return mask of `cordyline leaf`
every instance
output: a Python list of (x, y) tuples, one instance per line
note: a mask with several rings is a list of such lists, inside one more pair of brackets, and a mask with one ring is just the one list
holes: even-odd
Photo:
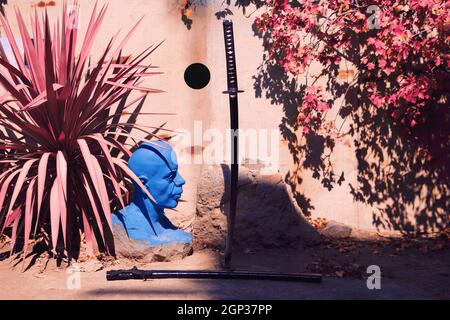
[(128, 124), (130, 125), (125, 124), (121, 124), (116, 126), (126, 132), (128, 131), (127, 128), (135, 129), (144, 133), (147, 135), (145, 139), (153, 138), (153, 137), (158, 139), (156, 140), (164, 140), (164, 138), (160, 136), (159, 136), (154, 132), (163, 131), (174, 133), (178, 133), (177, 132), (159, 127), (160, 128), (152, 127), (147, 127), (150, 128), (155, 129), (154, 131), (150, 131), (146, 129), (146, 127), (141, 126), (134, 124)]
[(23, 104), (27, 104), (27, 100), (24, 94), (17, 90), (15, 85), (13, 84), (1, 74), (0, 75), (0, 82), (4, 87), (12, 96)]
[(64, 154), (60, 151), (58, 151), (56, 159), (57, 173), (57, 178), (59, 191), (58, 192), (60, 208), (63, 236), (64, 242), (65, 240), (67, 244), (67, 237), (66, 239), (67, 231), (66, 233), (67, 225), (67, 198), (68, 200), (67, 191), (67, 162)]
[(8, 218), (5, 223), (5, 227), (9, 227), (11, 224), (12, 223), (18, 219), (22, 208), (21, 207), (17, 207), (13, 212)]
[(33, 160), (29, 160), (24, 164), (22, 169), (19, 175), (15, 185), (14, 190), (11, 197), (11, 201), (7, 212), (9, 213), (13, 207), (14, 205), (18, 195), (22, 188), (24, 182), (32, 165), (36, 162), (36, 159), (31, 159)]
[(16, 76), (27, 86), (31, 88), (32, 88), (32, 84), (29, 81), (27, 77), (13, 66), (8, 63), (3, 59), (0, 59), (0, 64), (8, 70), (12, 75)]
[(12, 49), (14, 56), (15, 60), (19, 66), (21, 72), (26, 76), (28, 75), (27, 69), (26, 69), (23, 57), (22, 56), (15, 40), (15, 38), (8, 23), (5, 18), (1, 13), (0, 15), (0, 20), (2, 27), (3, 27), (7, 37), (9, 43)]
[(25, 231), (24, 229), (25, 235), (24, 243), (23, 256), (23, 263), (25, 263), (25, 260), (27, 252), (30, 236), (32, 225), (33, 214), (34, 204), (34, 190), (36, 179), (33, 179), (29, 185), (27, 191), (26, 195), (25, 216)]
[(141, 87), (127, 84), (114, 82), (110, 81), (106, 81), (104, 82), (113, 86), (124, 88), (128, 89), (141, 91), (145, 92), (158, 93), (164, 93), (164, 91), (162, 90), (154, 89), (145, 87)]
[[(104, 49), (94, 55), (91, 51), (106, 14), (106, 5), (98, 10), (95, 4), (83, 39), (78, 39), (78, 30), (69, 25), (68, 5), (63, 2), (62, 19), (51, 26), (47, 13), (40, 14), (35, 10), (29, 30), (20, 11), (15, 9), (16, 27), (23, 43), (23, 53), (19, 48), (7, 16), (0, 16), (0, 24), (12, 49), (12, 56), (7, 56), (0, 45), (0, 85), (5, 91), (0, 94), (0, 233), (13, 226), (13, 249), (22, 242), (15, 241), (19, 237), (25, 240), (21, 249), (25, 260), (30, 240), (43, 236), (49, 248), (58, 254), (66, 254), (70, 258), (77, 232), (83, 232), (88, 246), (92, 247), (94, 241), (105, 244), (106, 251), (114, 254), (114, 245), (111, 241), (112, 221), (111, 212), (119, 206), (125, 207), (124, 195), (129, 197), (132, 180), (143, 189), (152, 200), (153, 198), (123, 160), (129, 158), (138, 140), (152, 143), (151, 137), (143, 138), (135, 136), (134, 130), (149, 132), (141, 125), (135, 124), (143, 105), (143, 95), (161, 91), (143, 87), (143, 79), (159, 73), (149, 69), (156, 68), (144, 61), (160, 44), (151, 46), (131, 58), (123, 58), (120, 53), (136, 29), (139, 22), (127, 33), (119, 45), (115, 47), (116, 34)], [(146, 91), (137, 99), (128, 103), (128, 98), (136, 91)], [(121, 119), (121, 115), (130, 115), (128, 119)], [(91, 56), (99, 56), (95, 62)], [(77, 48), (77, 41), (82, 47)]]
[[(26, 111), (31, 111), (29, 110), (39, 106), (43, 103), (47, 101), (47, 91), (44, 90), (42, 93), (35, 97), (35, 98), (22, 108), (21, 112)], [(62, 88), (63, 88), (63, 86), (55, 83), (55, 84), (52, 85), (53, 90), (56, 91)]]
[(19, 226), (20, 218), (20, 214), (22, 210), (22, 207), (20, 207), (15, 210), (17, 210), (17, 214), (14, 216), (16, 216), (14, 220), (12, 229), (11, 242), (10, 254), (11, 256), (14, 250), (17, 238), (17, 234)]
[(45, 27), (45, 78), (47, 97), (47, 101), (48, 107), (47, 109), (50, 121), (49, 126), (52, 136), (56, 139), (58, 135), (57, 132), (59, 132), (61, 128), (61, 123), (59, 115), (58, 108), (56, 100), (56, 94), (53, 90), (53, 83), (55, 83), (54, 62), (52, 51), (52, 43), (48, 18), (46, 12)]
[(78, 144), (79, 146), (86, 165), (91, 179), (95, 187), (95, 190), (99, 191), (99, 183), (97, 178), (96, 169), (94, 166), (93, 158), (88, 146), (87, 142), (83, 139), (78, 139)]
[[(5, 202), (6, 198), (6, 195), (9, 188), (12, 180), (14, 179), (16, 175), (18, 175), (21, 170), (16, 170), (8, 176), (2, 184), (2, 186), (0, 190), (0, 214), (2, 210), (3, 212), (3, 206)], [(3, 219), (3, 215), (0, 215), (0, 224)], [(4, 214), (8, 214), (9, 212), (5, 210), (4, 213)], [(3, 226), (1, 234), (2, 233), (5, 226)]]
[[(121, 116), (123, 111), (126, 107), (127, 100), (131, 92), (132, 91), (127, 91), (121, 99), (117, 106), (116, 110), (114, 114), (110, 116), (112, 120), (111, 123), (113, 125), (119, 123), (120, 119)], [(108, 131), (113, 132), (114, 130), (114, 128), (110, 128), (110, 130)], [(134, 103), (140, 100), (137, 99), (131, 102)], [(138, 98), (141, 99), (145, 97), (146, 95), (143, 97)], [(110, 119), (106, 119), (107, 121)]]
[(88, 197), (93, 212), (99, 229), (102, 237), (102, 239), (104, 239), (104, 235), (103, 226), (93, 194), (91, 190), (91, 189), (87, 176), (83, 174), (83, 183), (85, 187), (86, 193)]
[(35, 18), (32, 23), (34, 25), (33, 32), (33, 37), (35, 44), (35, 52), (39, 62), (40, 68), (36, 69), (32, 69), (34, 74), (33, 78), (35, 82), (35, 88), (37, 88), (41, 91), (45, 90), (45, 76), (43, 68), (45, 66), (44, 61), (44, 56), (43, 41), (38, 41), (43, 39), (41, 28), (36, 8), (35, 10)]
[(128, 138), (136, 139), (136, 140), (148, 143), (153, 144), (154, 142), (150, 140), (143, 137), (140, 137), (135, 135), (123, 133), (120, 132), (116, 132), (115, 135), (120, 136), (122, 136)]
[(9, 144), (7, 145), (2, 145), (0, 146), (0, 150), (27, 150), (30, 148), (27, 146), (13, 144)]
[(57, 175), (61, 183), (60, 187), (63, 192), (64, 200), (67, 201), (67, 163), (66, 158), (63, 152), (58, 150), (56, 160), (57, 158), (56, 164), (57, 162)]
[[(8, 176), (8, 174), (10, 174), (14, 169), (15, 168), (11, 168), (7, 170), (6, 170), (2, 173), (0, 175), (0, 186), (4, 178)], [(0, 204), (0, 208), (1, 210), (1, 206)], [(8, 160), (7, 162), (9, 162)]]
[(86, 216), (85, 210), (82, 208), (83, 225), (83, 229), (85, 237), (87, 248), (87, 252), (88, 256), (92, 256), (94, 254), (93, 241), (93, 237), (92, 232), (89, 221), (88, 220)]
[(50, 192), (50, 213), (52, 244), (53, 250), (56, 251), (59, 233), (60, 221), (61, 214), (59, 202), (60, 201), (59, 194), (59, 183), (56, 178)]
[(121, 205), (122, 209), (125, 209), (125, 204), (123, 200), (121, 189), (121, 187), (119, 184), (116, 180), (115, 176), (110, 172), (108, 177), (111, 181), (113, 185), (115, 193)]
[(25, 23), (20, 13), (16, 8), (16, 15), (20, 32), (21, 34), (21, 38), (24, 43), (24, 49), (30, 65), (30, 70), (34, 79), (34, 82), (38, 85), (42, 85), (42, 77), (39, 77), (34, 73), (39, 72), (39, 76), (43, 74), (42, 67), (43, 67), (40, 63), (36, 54), (35, 50), (32, 50), (34, 45), (33, 46), (32, 40), (25, 26)]
[(67, 200), (65, 196), (62, 194), (64, 193), (63, 186), (63, 182), (61, 181), (61, 177), (57, 176), (58, 188), (59, 188), (58, 192), (60, 211), (61, 221), (63, 236), (63, 240), (67, 245)]
[(95, 187), (96, 192), (100, 199), (103, 212), (108, 222), (110, 228), (112, 231), (112, 223), (110, 206), (107, 189), (103, 177), (103, 173), (97, 159), (93, 157), (85, 140), (83, 139), (79, 139), (78, 142), (79, 145), (87, 166), (90, 177)]
[(110, 203), (106, 186), (102, 170), (98, 161), (95, 157), (92, 157), (92, 161), (95, 169), (95, 172), (99, 188), (98, 193), (101, 197), (102, 202), (101, 200), (102, 207), (110, 228), (112, 231), (112, 225), (111, 212)]
[(123, 63), (121, 64), (111, 64), (112, 67), (117, 68), (127, 68), (131, 67), (146, 68), (157, 68), (159, 67), (149, 65), (149, 66), (144, 65), (140, 65), (130, 64)]
[[(106, 137), (104, 138), (127, 156), (130, 157), (131, 155), (131, 151), (127, 148), (126, 148), (125, 144), (122, 143), (110, 137)], [(117, 157), (117, 155), (112, 156), (115, 157)]]
[[(63, 17), (62, 22), (61, 31), (62, 29), (61, 36), (61, 59), (59, 65), (58, 71), (59, 79), (60, 82), (65, 85), (66, 84), (67, 76), (66, 72), (67, 68), (67, 46), (66, 31), (66, 27), (67, 17)], [(67, 4), (65, 1), (63, 4), (63, 13), (66, 12), (67, 8)]]
[(97, 137), (97, 140), (107, 160), (107, 164), (108, 166), (115, 176), (117, 175), (112, 159), (112, 157), (109, 150), (108, 145), (111, 145), (99, 134), (95, 134), (93, 135)]
[(95, 4), (91, 19), (88, 26), (88, 31), (87, 29), (85, 40), (83, 44), (80, 52), (80, 56), (77, 69), (75, 73), (76, 77), (81, 76), (82, 68), (84, 64), (92, 45), (101, 25), (103, 19), (106, 12), (106, 5), (102, 8), (96, 20), (95, 18), (96, 8), (97, 4)]
[(46, 179), (47, 173), (47, 167), (49, 158), (51, 154), (51, 153), (47, 152), (42, 155), (38, 167), (38, 196), (37, 200), (38, 204), (37, 210), (38, 212), (38, 216), (39, 218), (39, 213), (41, 209)]
[(125, 37), (117, 48), (113, 55), (114, 56), (115, 56), (122, 50), (129, 40), (137, 28), (138, 26), (142, 21), (144, 17), (141, 17), (136, 23), (133, 27)]
[[(134, 112), (139, 112), (143, 109), (144, 103), (147, 97), (147, 94), (140, 99), (138, 104), (134, 107)], [(127, 122), (131, 124), (135, 124), (137, 119), (137, 115), (130, 115), (127, 121)], [(117, 127), (113, 128), (118, 122), (119, 124), (120, 119), (117, 120), (119, 121), (111, 123), (110, 130), (111, 130), (115, 129), (117, 132)], [(116, 137), (119, 142), (123, 143), (125, 142), (127, 138), (125, 137)], [(127, 132), (125, 133), (130, 133), (132, 129), (130, 127), (123, 131)], [(124, 109), (128, 108), (127, 107), (126, 105)], [(115, 149), (114, 152), (116, 151)]]
[[(89, 98), (92, 94), (93, 88), (94, 90), (96, 84), (95, 80), (100, 72), (101, 70), (101, 66), (99, 65), (92, 73), (90, 78), (84, 87), (81, 91), (77, 98), (74, 102), (73, 109), (74, 112), (79, 112), (83, 107), (84, 106), (88, 105), (88, 100)], [(103, 62), (110, 47), (110, 43), (105, 51), (100, 61), (101, 64)], [(91, 110), (87, 109), (85, 113), (82, 114), (89, 114)]]
[(99, 142), (100, 144), (100, 141), (105, 144), (113, 148), (120, 149), (121, 149), (118, 145), (113, 143), (112, 141), (108, 141), (107, 138), (108, 137), (103, 137), (102, 135), (98, 134), (93, 134), (89, 135), (83, 136), (80, 138), (84, 139), (88, 138), (93, 139)]
[[(2, 106), (0, 103), (0, 111), (6, 116), (7, 120), (3, 118), (2, 125), (20, 134), (33, 139), (33, 140), (38, 141), (45, 147), (50, 149), (53, 140), (51, 136), (48, 131), (43, 128), (38, 127), (24, 119), (18, 114), (13, 112), (4, 104)], [(17, 125), (21, 129), (19, 130), (17, 129)]]
[(151, 194), (146, 187), (141, 181), (127, 166), (122, 159), (113, 158), (113, 162), (121, 168), (129, 178), (131, 178), (142, 190), (153, 202), (157, 203), (153, 196)]

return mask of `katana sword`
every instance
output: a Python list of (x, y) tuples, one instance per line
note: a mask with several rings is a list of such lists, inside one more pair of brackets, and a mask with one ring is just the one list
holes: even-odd
[(233, 28), (233, 24), (231, 20), (224, 20), (223, 24), (225, 48), (227, 75), (228, 90), (222, 93), (229, 95), (230, 115), (231, 141), (231, 174), (230, 197), (230, 206), (227, 218), (227, 234), (224, 261), (226, 266), (228, 266), (231, 260), (233, 239), (235, 223), (237, 200), (238, 174), (238, 157), (239, 153), (238, 148), (239, 140), (238, 131), (239, 127), (238, 116), (238, 94), (244, 91), (238, 89), (237, 73), (234, 41)]

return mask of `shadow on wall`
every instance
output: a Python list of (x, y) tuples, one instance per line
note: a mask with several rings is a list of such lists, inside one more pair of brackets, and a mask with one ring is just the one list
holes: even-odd
[[(229, 16), (233, 15), (233, 11), (229, 8), (236, 8), (243, 11), (241, 12), (247, 17), (251, 16), (250, 15), (264, 4), (264, 0), (218, 0), (222, 2), (221, 9), (214, 14), (218, 20), (225, 19)], [(196, 10), (200, 6), (206, 6), (215, 0), (173, 0), (178, 1), (181, 18), (181, 20), (187, 29), (191, 30), (194, 21), (192, 18), (192, 12)], [(252, 7), (253, 11), (249, 13), (248, 7)]]
[(8, 0), (0, 0), (0, 13), (3, 14), (4, 14), (4, 7), (2, 7), (8, 3)]
[[(448, 108), (443, 108), (434, 101), (430, 101), (428, 120), (425, 125), (418, 125), (410, 132), (383, 111), (375, 108), (368, 99), (368, 82), (373, 80), (362, 70), (358, 70), (357, 86), (338, 80), (340, 71), (337, 65), (323, 70), (322, 75), (327, 76), (326, 90), (331, 96), (330, 102), (344, 97), (345, 104), (339, 109), (339, 116), (345, 119), (350, 125), (350, 130), (342, 135), (349, 139), (355, 147), (355, 155), (358, 162), (356, 181), (349, 182), (350, 191), (355, 200), (373, 207), (373, 225), (378, 228), (399, 230), (405, 233), (435, 232), (445, 229), (449, 224), (450, 190), (449, 177), (450, 117)], [(284, 112), (279, 128), (293, 158), (295, 166), (285, 179), (304, 215), (310, 215), (314, 207), (307, 195), (298, 191), (298, 186), (302, 185), (305, 169), (311, 170), (313, 178), (320, 180), (325, 190), (331, 191), (336, 184), (341, 185), (345, 180), (344, 173), (333, 170), (332, 158), (335, 141), (325, 134), (310, 133), (299, 135), (299, 128), (297, 120), (306, 85), (287, 75), (283, 68), (268, 59), (268, 52), (264, 51), (264, 60), (254, 77), (254, 89), (256, 98), (266, 97), (274, 105), (281, 105)], [(224, 0), (221, 10), (215, 13), (217, 19), (223, 19), (233, 15), (233, 9), (241, 10), (246, 17), (250, 17), (254, 11), (264, 5), (264, 0)], [(365, 39), (360, 39), (358, 43), (354, 43), (348, 57), (353, 65), (359, 66), (359, 54)], [(265, 50), (268, 50), (270, 33), (259, 35), (255, 23), (253, 27), (255, 36), (262, 38)], [(185, 1), (190, 9), (195, 10), (196, 6), (208, 4), (206, 0)], [(444, 74), (440, 82), (443, 94), (448, 96), (449, 86)], [(432, 161), (424, 161), (422, 150), (429, 149)]]
[[(370, 205), (379, 211), (373, 213), (373, 222), (375, 226), (389, 227), (409, 233), (437, 232), (449, 226), (450, 191), (449, 170), (449, 158), (450, 114), (447, 108), (440, 108), (430, 105), (430, 116), (427, 123), (417, 128), (412, 132), (407, 132), (394, 121), (386, 122), (387, 116), (384, 111), (369, 106), (369, 102), (366, 98), (362, 98), (356, 112), (352, 116), (353, 123), (350, 133), (354, 140), (358, 165), (357, 185), (350, 185), (352, 194), (356, 200)], [(426, 145), (430, 151), (431, 162), (424, 161), (421, 151)], [(363, 87), (361, 96), (366, 97)]]
[[(384, 110), (375, 108), (368, 98), (368, 88), (366, 84), (370, 80), (364, 70), (358, 70), (359, 77), (355, 87), (339, 80), (339, 70), (335, 67), (323, 70), (322, 74), (327, 75), (326, 91), (331, 94), (331, 102), (344, 97), (345, 104), (339, 111), (339, 115), (350, 123), (350, 130), (344, 135), (350, 138), (355, 147), (355, 153), (358, 163), (356, 181), (349, 183), (350, 191), (355, 200), (370, 205), (373, 209), (373, 225), (378, 228), (399, 230), (405, 233), (439, 232), (449, 226), (450, 190), (449, 178), (450, 116), (448, 107), (443, 107), (435, 101), (430, 101), (428, 119), (424, 125), (419, 125), (408, 131)], [(309, 215), (314, 208), (307, 196), (296, 191), (302, 180), (303, 169), (310, 169), (314, 178), (319, 179), (325, 189), (330, 190), (337, 184), (342, 184), (345, 179), (343, 172), (334, 172), (332, 162), (334, 142), (325, 135), (308, 133), (299, 137), (297, 120), (299, 109), (306, 86), (286, 74), (282, 67), (268, 60), (266, 51), (263, 62), (254, 78), (255, 96), (268, 98), (273, 105), (282, 105), (284, 113), (280, 126), (282, 137), (288, 141), (289, 149), (295, 164), (295, 169), (286, 177), (286, 181), (291, 187), (296, 199), (304, 214)], [(359, 52), (365, 39), (360, 39), (360, 43), (355, 43), (350, 56), (354, 65), (359, 65)], [(269, 32), (259, 36), (254, 24), (255, 36), (262, 38), (265, 50), (269, 45)], [(447, 95), (450, 89), (444, 75), (441, 84), (442, 94)], [(423, 151), (427, 147), (432, 161), (425, 161)]]

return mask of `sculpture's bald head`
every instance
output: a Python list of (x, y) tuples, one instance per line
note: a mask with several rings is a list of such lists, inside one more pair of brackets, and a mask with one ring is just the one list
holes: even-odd
[[(128, 164), (129, 168), (136, 174), (151, 193), (159, 207), (168, 208), (172, 208), (176, 207), (183, 191), (182, 187), (186, 181), (178, 174), (178, 166), (176, 154), (172, 147), (166, 142), (160, 140), (152, 143), (142, 143), (139, 147), (132, 155)], [(137, 193), (136, 196), (142, 197), (146, 197), (140, 188), (135, 185)]]

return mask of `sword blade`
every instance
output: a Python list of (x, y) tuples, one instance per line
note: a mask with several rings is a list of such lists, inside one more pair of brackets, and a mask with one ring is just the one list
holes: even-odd
[(238, 172), (238, 159), (239, 153), (238, 149), (239, 141), (238, 131), (239, 127), (238, 108), (238, 88), (237, 73), (235, 53), (233, 27), (232, 21), (228, 20), (224, 20), (223, 25), (226, 57), (227, 75), (228, 91), (223, 93), (229, 93), (230, 117), (231, 139), (232, 143), (231, 150), (231, 175), (230, 198), (230, 208), (227, 217), (227, 235), (224, 261), (226, 266), (230, 263), (231, 259), (234, 234), (237, 202)]
[(231, 173), (230, 202), (230, 206), (227, 218), (227, 236), (225, 252), (225, 266), (229, 265), (231, 261), (232, 249), (233, 242), (234, 236), (236, 213), (237, 208), (238, 184), (238, 176), (239, 172), (238, 161), (238, 152), (239, 154), (238, 146), (239, 142), (238, 127), (238, 104), (237, 97), (230, 97), (231, 138), (232, 144), (232, 154)]

